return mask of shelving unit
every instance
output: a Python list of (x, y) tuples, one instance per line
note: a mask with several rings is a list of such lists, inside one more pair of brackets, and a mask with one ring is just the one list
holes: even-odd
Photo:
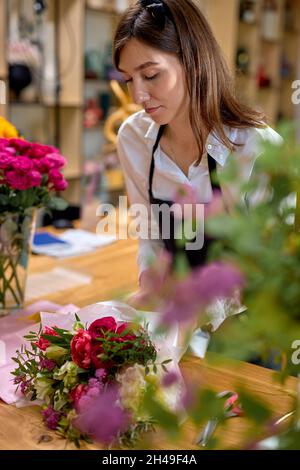
[[(205, 13), (235, 78), (238, 95), (247, 103), (261, 110), (265, 113), (270, 124), (275, 125), (279, 119), (294, 119), (298, 112), (298, 118), (300, 113), (293, 104), (291, 98), (293, 91), (291, 85), (299, 77), (300, 65), (300, 0), (248, 0), (204, 0), (195, 0)], [(274, 29), (265, 23), (271, 19), (266, 17), (266, 7), (270, 9), (276, 7), (278, 22), (274, 21)], [(262, 86), (262, 79), (259, 85), (259, 75), (260, 71), (265, 73), (266, 77), (271, 82), (266, 86)], [(241, 17), (241, 6), (246, 3), (250, 11), (245, 17)], [(243, 66), (239, 68), (237, 61), (238, 53)]]
[[(264, 34), (264, 15), (268, 14), (265, 9), (266, 5), (264, 0), (255, 0), (255, 21), (249, 24), (241, 19), (239, 21), (237, 44), (237, 51), (244, 50), (249, 59), (248, 70), (244, 71), (237, 71), (236, 80), (239, 93), (248, 103), (259, 108), (265, 113), (270, 124), (275, 125), (278, 119), (294, 119), (296, 111), (291, 99), (292, 91), (291, 84), (296, 78), (297, 65), (300, 61), (300, 39), (299, 30), (295, 27), (290, 31), (286, 29), (287, 17), (290, 11), (296, 26), (300, 24), (300, 0), (274, 0), (273, 4), (277, 9), (278, 21), (270, 36)], [(284, 60), (290, 68), (285, 78)]]
[[(1, 89), (1, 93), (5, 92), (4, 88), (7, 89), (7, 64), (5, 54), (6, 46), (5, 48), (6, 42), (6, 17), (7, 13), (6, 4), (6, 0), (0, 0), (0, 42), (3, 46), (0, 49), (0, 71)], [(0, 115), (5, 117), (7, 113), (7, 109), (5, 103), (0, 103)]]
[[(87, 0), (86, 4), (85, 25), (85, 44), (84, 49), (86, 58), (85, 63), (89, 65), (94, 61), (99, 65), (93, 69), (86, 70), (87, 75), (84, 78), (84, 97), (86, 104), (90, 99), (103, 113), (103, 117), (99, 119), (98, 123), (91, 128), (83, 126), (83, 150), (88, 173), (90, 170), (90, 165), (95, 165), (95, 168), (101, 167), (104, 172), (101, 177), (102, 185), (102, 191), (109, 193), (113, 197), (112, 195), (123, 191), (124, 183), (122, 172), (120, 167), (116, 167), (111, 169), (106, 168), (106, 157), (110, 155), (109, 159), (116, 150), (113, 146), (108, 146), (104, 130), (104, 125), (106, 117), (118, 107), (115, 97), (111, 89), (110, 84), (111, 77), (109, 72), (107, 66), (111, 60), (108, 56), (108, 51), (112, 42), (113, 34), (120, 15), (121, 11), (117, 11), (118, 2), (106, 2), (106, 6), (96, 7), (96, 2)], [(121, 6), (125, 6), (126, 2), (123, 1)]]
[[(292, 119), (295, 117), (295, 105), (292, 103), (291, 98), (292, 83), (300, 77), (299, 73), (300, 71), (300, 0), (291, 0), (287, 2), (288, 10), (286, 13), (284, 28), (283, 45), (283, 56), (284, 64), (286, 64), (285, 68), (282, 68), (282, 72), (280, 92), (280, 111), (283, 118)], [(300, 116), (300, 111), (296, 111), (296, 116), (298, 113), (298, 119)]]
[[(6, 109), (0, 108), (0, 115), (6, 114), (27, 139), (39, 141), (43, 143), (58, 145), (62, 153), (66, 158), (68, 163), (64, 171), (69, 183), (68, 189), (64, 192), (64, 196), (70, 204), (79, 205), (81, 197), (81, 180), (83, 163), (82, 154), (82, 130), (83, 86), (82, 78), (83, 74), (83, 59), (82, 55), (84, 26), (85, 0), (51, 0), (47, 5), (47, 10), (43, 14), (43, 44), (43, 55), (45, 62), (41, 72), (33, 72), (43, 74), (43, 80), (39, 75), (39, 80), (45, 88), (34, 91), (33, 96), (23, 98), (19, 101), (13, 100), (9, 95)], [(7, 22), (12, 14), (16, 15), (21, 4), (15, 1), (0, 0), (0, 79), (7, 79), (8, 69), (7, 43), (10, 32)], [(25, 7), (30, 19), (34, 15), (32, 1), (26, 1)], [(57, 77), (59, 81), (59, 93), (57, 104), (54, 91)], [(55, 64), (58, 64), (58, 73), (55, 72)], [(55, 124), (58, 116), (59, 127)]]

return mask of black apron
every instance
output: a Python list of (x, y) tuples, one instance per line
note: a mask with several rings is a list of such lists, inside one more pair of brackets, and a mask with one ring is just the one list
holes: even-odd
[[(189, 264), (191, 268), (203, 265), (206, 261), (209, 247), (213, 240), (213, 239), (204, 234), (204, 243), (202, 248), (197, 250), (186, 249), (178, 246), (178, 240), (175, 239), (175, 220), (174, 215), (171, 210), (170, 217), (170, 237), (168, 238), (163, 238), (162, 229), (162, 212), (158, 211), (158, 222), (160, 237), (163, 241), (166, 249), (173, 257), (180, 252), (185, 252)], [(149, 177), (149, 190), (148, 188), (150, 205), (155, 205), (158, 209), (161, 205), (166, 204), (170, 207), (173, 205), (173, 201), (166, 201), (153, 197), (152, 187), (155, 164), (154, 155), (166, 126), (160, 126), (156, 141), (153, 147), (152, 154)], [(209, 175), (216, 170), (216, 162), (209, 154), (208, 156)], [(220, 189), (219, 182), (212, 182), (212, 186), (213, 190)]]

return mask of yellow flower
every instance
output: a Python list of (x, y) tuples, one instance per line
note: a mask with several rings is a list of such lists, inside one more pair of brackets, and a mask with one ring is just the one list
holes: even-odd
[(16, 128), (10, 123), (7, 120), (0, 116), (0, 138), (12, 138), (20, 136)]

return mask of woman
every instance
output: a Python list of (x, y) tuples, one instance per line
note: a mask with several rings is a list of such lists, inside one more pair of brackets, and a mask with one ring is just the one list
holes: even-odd
[[(255, 160), (259, 153), (259, 145), (262, 140), (280, 141), (279, 135), (265, 124), (263, 115), (240, 103), (235, 96), (231, 84), (230, 77), (218, 45), (204, 16), (191, 0), (140, 0), (125, 12), (117, 28), (114, 43), (114, 58), (117, 69), (123, 74), (134, 102), (142, 106), (143, 110), (129, 117), (120, 128), (118, 136), (118, 153), (124, 171), (130, 203), (140, 203), (150, 211), (150, 205), (160, 206), (165, 203), (170, 206), (179, 184), (184, 184), (196, 191), (198, 201), (204, 205), (210, 203), (213, 197), (213, 186), (220, 187), (224, 204), (227, 209), (241, 197), (238, 192), (238, 185), (250, 178)], [(176, 254), (177, 246), (172, 228), (169, 237), (164, 237), (161, 218), (158, 219), (160, 239), (139, 239), (138, 261), (140, 272), (139, 278), (141, 293), (146, 289), (149, 263), (158, 256), (164, 246), (172, 255)], [(237, 187), (219, 184), (217, 180), (213, 185), (210, 174), (215, 170), (220, 175), (230, 160), (229, 156), (237, 160), (240, 177)], [(205, 239), (202, 249), (185, 251), (189, 262), (192, 267), (201, 265), (205, 260), (209, 240)]]

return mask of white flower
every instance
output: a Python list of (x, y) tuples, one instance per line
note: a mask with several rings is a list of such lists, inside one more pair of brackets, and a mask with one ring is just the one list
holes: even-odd
[(34, 381), (34, 385), (36, 392), (37, 399), (44, 401), (48, 404), (50, 402), (50, 398), (53, 394), (54, 390), (53, 391), (52, 385), (54, 382), (54, 380), (48, 378), (41, 375), (42, 374), (37, 374), (37, 376)]
[(121, 405), (126, 409), (132, 412), (136, 415), (139, 411), (142, 396), (143, 396), (146, 387), (145, 374), (145, 369), (142, 365), (134, 364), (136, 365), (127, 368), (121, 373), (117, 375), (116, 379), (121, 385), (119, 393), (120, 397)]

